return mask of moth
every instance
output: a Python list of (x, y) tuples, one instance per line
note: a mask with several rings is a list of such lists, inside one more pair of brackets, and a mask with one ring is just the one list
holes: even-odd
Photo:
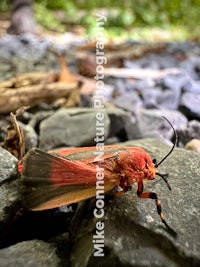
[(159, 163), (154, 159), (143, 149), (139, 147), (129, 147), (113, 145), (104, 147), (103, 154), (100, 162), (95, 156), (96, 147), (86, 147), (67, 149), (63, 149), (48, 153), (38, 148), (32, 148), (18, 164), (18, 170), (22, 176), (24, 187), (24, 204), (26, 208), (34, 211), (45, 210), (72, 204), (96, 196), (96, 187), (97, 177), (96, 179), (97, 170), (103, 170), (104, 192), (116, 189), (116, 196), (120, 196), (130, 190), (133, 184), (137, 182), (137, 197), (154, 199), (156, 204), (158, 215), (167, 228), (171, 229), (167, 223), (162, 212), (161, 205), (156, 193), (152, 192), (144, 192), (144, 181), (154, 180), (159, 175), (165, 182), (170, 190), (172, 190), (167, 180), (167, 174), (162, 174), (158, 172), (158, 167), (173, 151), (178, 139), (177, 133), (169, 121), (165, 118), (169, 122), (175, 133), (176, 139), (171, 149)]

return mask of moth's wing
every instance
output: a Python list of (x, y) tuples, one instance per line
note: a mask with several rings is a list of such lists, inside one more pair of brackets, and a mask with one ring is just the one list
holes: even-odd
[(49, 154), (42, 150), (35, 148), (33, 148), (26, 154), (22, 161), (23, 166), (22, 169), (22, 175), (24, 178), (24, 182), (26, 182), (34, 184), (40, 182), (41, 185), (54, 184), (55, 186), (66, 185), (84, 184), (93, 185), (95, 184), (95, 168), (80, 162), (75, 162), (68, 160), (64, 158)]
[[(69, 160), (49, 154), (39, 149), (35, 148), (29, 151), (22, 160), (22, 176), (24, 187), (24, 204), (29, 209), (48, 209), (70, 204), (75, 203), (81, 200), (89, 198), (96, 194), (96, 167), (93, 165), (88, 165), (82, 162), (73, 162)], [(105, 171), (104, 175), (106, 176), (106, 183), (104, 187), (105, 191), (109, 191), (117, 185), (117, 177)]]
[[(41, 210), (45, 210), (59, 207), (72, 204), (73, 203), (77, 203), (83, 200), (85, 200), (95, 196), (96, 194), (96, 187), (94, 186), (86, 188), (79, 186), (71, 187), (73, 186), (63, 186), (59, 188), (51, 187), (53, 186), (50, 186), (46, 187), (41, 187), (37, 192), (27, 191), (28, 195), (26, 195), (25, 200), (25, 207), (31, 210), (37, 211)], [(104, 188), (105, 192), (109, 191), (113, 189), (113, 184), (106, 184)]]
[(79, 161), (80, 161), (87, 164), (96, 162), (100, 160), (100, 159), (103, 160), (117, 156), (120, 152), (125, 150), (128, 148), (121, 146), (104, 146), (104, 149), (102, 150), (97, 150), (96, 147), (85, 147), (69, 149), (59, 150), (55, 151), (49, 151), (53, 154), (58, 155), (67, 159), (73, 160), (74, 162)]
[(77, 147), (73, 148), (59, 149), (57, 149), (48, 151), (48, 153), (53, 154), (55, 154), (59, 156), (66, 157), (71, 154), (78, 152), (91, 151), (93, 151), (97, 148), (93, 146), (91, 147), (81, 147), (75, 148)]

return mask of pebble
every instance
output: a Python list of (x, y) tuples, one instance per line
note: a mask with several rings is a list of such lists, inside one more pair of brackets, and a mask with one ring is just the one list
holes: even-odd
[(18, 180), (17, 168), (17, 164), (18, 160), (11, 154), (6, 150), (1, 147), (0, 148), (0, 204), (1, 202), (0, 209), (0, 233), (2, 230), (9, 221), (12, 220), (14, 215), (18, 210), (20, 206), (21, 196), (21, 184), (19, 178)]
[(196, 119), (200, 120), (200, 94), (191, 93), (187, 92), (185, 92), (182, 94), (180, 106), (180, 110), (191, 120)]
[(147, 109), (141, 109), (137, 114), (137, 116), (134, 124), (129, 124), (129, 127), (127, 131), (129, 140), (133, 140), (137, 138), (145, 138), (149, 137), (154, 138), (158, 138), (162, 140), (170, 140), (173, 136), (173, 130), (166, 120), (162, 118), (162, 116), (166, 117), (172, 124), (176, 130), (181, 129), (181, 128), (186, 126), (187, 122), (187, 118), (182, 114), (178, 111), (169, 110)]
[(61, 262), (57, 254), (56, 253), (56, 247), (52, 244), (39, 240), (33, 240), (29, 241), (25, 241), (0, 250), (1, 267), (56, 267), (60, 267)]
[(182, 127), (178, 130), (177, 130), (179, 138), (179, 145), (180, 147), (184, 147), (190, 140), (195, 139), (199, 139), (200, 135), (200, 122), (196, 120), (190, 120), (186, 125)]
[(200, 153), (200, 139), (192, 139), (192, 140), (187, 143), (186, 142), (185, 149), (193, 151)]

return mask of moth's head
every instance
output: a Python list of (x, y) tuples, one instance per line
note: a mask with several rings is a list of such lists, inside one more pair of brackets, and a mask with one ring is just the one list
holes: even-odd
[(143, 149), (139, 148), (133, 148), (136, 149), (132, 151), (132, 156), (130, 156), (130, 159), (127, 159), (127, 166), (129, 166), (129, 170), (130, 170), (128, 174), (131, 174), (131, 169), (133, 173), (137, 178), (136, 181), (141, 180), (139, 181), (147, 179), (148, 180), (152, 180), (156, 178), (156, 175), (160, 176), (165, 182), (170, 190), (171, 190), (171, 188), (166, 178), (169, 174), (163, 174), (159, 173), (158, 168), (158, 166), (162, 164), (169, 156), (173, 151), (178, 141), (178, 136), (176, 131), (173, 126), (167, 118), (163, 117), (169, 124), (173, 130), (174, 131), (175, 139), (174, 143), (171, 149), (170, 150), (158, 163), (156, 159), (152, 160), (149, 154), (144, 151)]
[(128, 177), (134, 181), (132, 182), (137, 182), (144, 179), (150, 180), (154, 179), (157, 171), (157, 169), (152, 161), (152, 160), (149, 154), (141, 148), (137, 147), (132, 147), (134, 148), (130, 148), (125, 152), (120, 154), (119, 162), (121, 166), (125, 176)]

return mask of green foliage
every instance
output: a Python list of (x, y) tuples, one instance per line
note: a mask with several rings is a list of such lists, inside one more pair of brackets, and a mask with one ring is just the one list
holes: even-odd
[[(172, 0), (174, 1), (164, 0), (160, 1), (156, 0), (123, 0), (125, 1), (118, 0), (112, 1), (114, 0), (78, 0), (74, 1), (70, 0), (35, 0), (44, 6), (49, 9), (54, 10), (59, 9), (64, 10), (69, 18), (76, 19), (77, 24), (82, 24), (87, 26), (89, 31), (94, 24), (95, 17), (92, 11), (94, 9), (103, 8), (108, 11), (108, 17), (107, 26), (114, 27), (120, 27), (124, 29), (131, 26), (150, 26), (177, 25), (181, 25), (186, 26), (190, 28), (196, 28), (199, 24), (200, 11), (199, 4), (199, 0)], [(81, 19), (77, 18), (75, 14), (81, 10), (87, 10), (87, 15)], [(118, 11), (116, 16), (116, 10)]]
[(65, 30), (64, 26), (60, 23), (59, 22), (55, 17), (52, 12), (48, 12), (50, 11), (44, 6), (38, 3), (37, 2), (34, 6), (35, 16), (36, 20), (43, 26), (49, 29), (54, 30), (58, 32), (63, 32)]
[(0, 12), (7, 12), (9, 10), (10, 2), (9, 0), (1, 0), (0, 3)]
[[(66, 20), (75, 24), (80, 24), (86, 27), (90, 33), (96, 22), (95, 21), (94, 9), (99, 9), (103, 8), (107, 13), (107, 27), (114, 29), (117, 33), (119, 30), (124, 31), (133, 27), (166, 27), (170, 25), (179, 26), (183, 26), (196, 34), (200, 32), (199, 20), (200, 16), (199, 0), (160, 0), (162, 1), (154, 0), (108, 0), (51, 0), (33, 0), (36, 19), (44, 26), (48, 28), (55, 29), (62, 32), (66, 27), (59, 21), (51, 11), (62, 10), (66, 16)], [(0, 11), (5, 12), (10, 10), (10, 4), (11, 0), (0, 0)], [(83, 11), (85, 16), (78, 16)]]

